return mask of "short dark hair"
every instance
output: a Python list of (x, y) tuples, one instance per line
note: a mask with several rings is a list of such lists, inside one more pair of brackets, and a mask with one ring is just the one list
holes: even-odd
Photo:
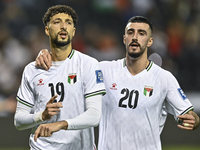
[(132, 17), (128, 20), (127, 25), (129, 22), (136, 23), (144, 23), (148, 24), (152, 32), (153, 32), (153, 28), (152, 24), (146, 17), (140, 16), (136, 16)]
[(69, 6), (63, 5), (57, 5), (50, 7), (45, 14), (43, 18), (43, 23), (46, 27), (49, 21), (50, 21), (51, 17), (59, 13), (64, 13), (70, 15), (72, 17), (74, 25), (76, 24), (78, 20), (78, 16), (74, 9)]

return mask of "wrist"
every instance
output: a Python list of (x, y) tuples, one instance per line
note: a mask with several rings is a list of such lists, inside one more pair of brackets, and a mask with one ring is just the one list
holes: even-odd
[(68, 122), (66, 121), (60, 121), (61, 125), (61, 129), (67, 130), (68, 128)]

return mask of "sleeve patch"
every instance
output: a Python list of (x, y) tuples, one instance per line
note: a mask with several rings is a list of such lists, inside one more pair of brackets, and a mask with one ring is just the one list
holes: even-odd
[(183, 100), (187, 99), (186, 95), (185, 94), (181, 88), (178, 88), (179, 93), (183, 99)]
[(103, 75), (101, 70), (97, 70), (95, 71), (96, 75), (96, 83), (103, 83)]

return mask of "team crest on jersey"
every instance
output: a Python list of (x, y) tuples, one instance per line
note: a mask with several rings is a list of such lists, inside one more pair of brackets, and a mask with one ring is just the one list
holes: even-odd
[(183, 100), (187, 99), (186, 95), (185, 94), (181, 88), (176, 89), (180, 92), (179, 93), (183, 99)]
[(95, 70), (96, 76), (96, 83), (103, 83), (103, 75), (101, 70)]
[(148, 97), (152, 96), (153, 92), (153, 87), (151, 86), (146, 86), (145, 85), (143, 94), (147, 97)]
[(69, 84), (73, 84), (77, 81), (77, 77), (76, 73), (71, 73), (73, 74), (69, 74), (68, 77), (68, 82)]

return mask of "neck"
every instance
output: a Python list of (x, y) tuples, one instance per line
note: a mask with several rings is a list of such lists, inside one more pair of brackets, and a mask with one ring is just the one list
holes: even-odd
[(144, 54), (138, 58), (132, 58), (126, 54), (126, 64), (127, 68), (129, 71), (133, 76), (141, 72), (145, 69), (146, 69), (149, 64), (149, 60), (147, 58), (147, 54)]
[(72, 50), (72, 48), (71, 44), (66, 45), (68, 46), (59, 47), (51, 46), (51, 50), (52, 56), (51, 54), (52, 58), (52, 61), (62, 61), (66, 59), (68, 57)]

